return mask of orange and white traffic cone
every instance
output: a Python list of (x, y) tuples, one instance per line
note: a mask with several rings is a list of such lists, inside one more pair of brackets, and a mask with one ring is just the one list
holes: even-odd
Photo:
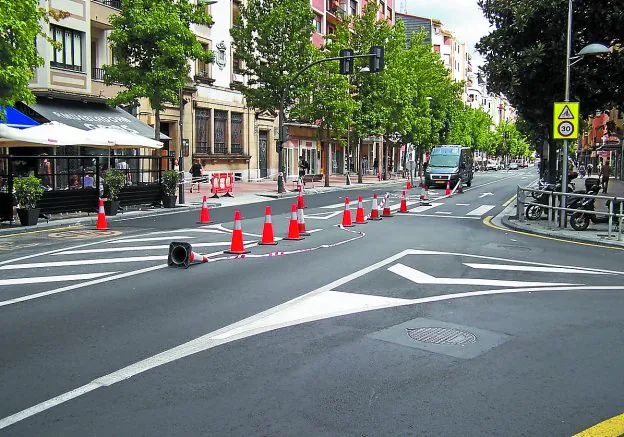
[(234, 254), (236, 255), (249, 253), (250, 251), (245, 249), (244, 246), (240, 211), (236, 210), (234, 216), (234, 229), (232, 235), (231, 245), (230, 249), (223, 252), (229, 254)]
[(98, 213), (96, 225), (96, 230), (107, 230), (109, 229), (107, 223), (106, 217), (104, 209), (104, 203), (102, 199), (99, 199)]
[(412, 187), (411, 182), (409, 181), (407, 181), (406, 188), (406, 190), (410, 190)]
[(206, 255), (202, 255), (195, 252), (191, 251), (189, 255), (189, 260), (190, 264), (197, 263), (204, 263), (208, 262), (208, 258)]
[(345, 207), (342, 219), (342, 226), (345, 227), (352, 227), (354, 226), (352, 222), (350, 206), (350, 202), (348, 197), (345, 197)]
[(406, 191), (403, 191), (402, 194), (401, 199), (399, 212), (402, 213), (407, 213), (409, 212), (407, 208), (406, 197)]
[(378, 198), (376, 193), (374, 193), (373, 196), (371, 213), (369, 219), (370, 220), (382, 220), (382, 219), (379, 215), (379, 213)]
[(447, 180), (446, 188), (445, 192), (445, 196), (450, 196), (451, 194), (450, 183), (451, 182)]
[(459, 187), (458, 185), (457, 193), (462, 194), (463, 194), (463, 183), (461, 179), (459, 181)]
[(289, 224), (288, 235), (284, 240), (301, 240), (305, 238), (299, 234), (299, 229), (297, 217), (297, 205), (292, 203), (291, 212), (291, 216)]
[(362, 196), (358, 196), (358, 206), (356, 212), (356, 216), (355, 223), (358, 224), (367, 224), (367, 223), (363, 206), (363, 201)]
[(385, 202), (381, 217), (390, 218), (388, 217), (393, 217), (393, 214), (391, 213), (389, 196), (386, 196), (385, 201)]
[(263, 228), (262, 238), (258, 245), (278, 245), (274, 238), (274, 234), (272, 221), (271, 214), (271, 207), (266, 205), (265, 210), (265, 220)]
[[(300, 185), (299, 184), (298, 191), (299, 191), (298, 198), (298, 204), (297, 202), (298, 207), (304, 209), (305, 207), (305, 203), (303, 195), (303, 187)], [(302, 206), (299, 206), (300, 205)]]
[(207, 224), (211, 223), (211, 221), (208, 207), (207, 206), (207, 197), (204, 195), (203, 197), (202, 208), (201, 208), (199, 224)]
[(304, 210), (303, 212), (304, 204), (304, 200), (302, 196), (301, 195), (298, 199), (297, 210), (297, 220), (299, 232), (300, 235), (307, 236), (312, 235), (306, 231), (305, 223)]
[(420, 205), (423, 206), (428, 206), (430, 205), (430, 201), (428, 195), (428, 186), (427, 188), (426, 184), (423, 184), (422, 192), (420, 198)]

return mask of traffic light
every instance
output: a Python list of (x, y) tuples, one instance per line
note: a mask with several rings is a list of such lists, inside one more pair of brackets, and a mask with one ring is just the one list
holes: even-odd
[(353, 68), (354, 60), (353, 56), (354, 52), (350, 49), (344, 49), (340, 51), (340, 57), (344, 58), (340, 60), (340, 74), (344, 75), (348, 75), (353, 74)]
[(369, 59), (369, 68), (371, 73), (379, 72), (383, 70), (385, 65), (384, 60), (384, 46), (372, 46), (370, 52), (371, 56)]

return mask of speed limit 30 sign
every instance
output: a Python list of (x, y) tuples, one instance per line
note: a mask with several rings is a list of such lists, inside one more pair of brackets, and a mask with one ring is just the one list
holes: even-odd
[(553, 121), (554, 133), (553, 137), (556, 139), (574, 139), (578, 138), (579, 110), (579, 102), (559, 102), (554, 104), (554, 117)]

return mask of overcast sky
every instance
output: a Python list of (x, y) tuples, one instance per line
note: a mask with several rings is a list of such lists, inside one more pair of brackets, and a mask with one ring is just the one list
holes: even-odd
[(407, 13), (441, 20), (446, 29), (453, 32), (458, 38), (467, 44), (467, 48), (472, 55), (474, 71), (476, 71), (476, 67), (482, 65), (483, 61), (474, 48), (475, 45), (481, 37), (489, 33), (489, 24), (483, 15), (478, 5), (476, 0), (398, 0), (397, 11), (402, 12), (404, 5), (407, 5)]

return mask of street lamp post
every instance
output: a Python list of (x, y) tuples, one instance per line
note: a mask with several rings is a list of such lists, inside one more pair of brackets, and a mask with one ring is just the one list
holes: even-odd
[[(386, 138), (390, 141), (391, 145), (392, 144), (390, 148), (391, 150), (391, 155), (394, 155), (394, 148), (396, 144), (402, 137), (400, 133), (399, 132), (395, 132), (391, 134)], [(386, 180), (389, 179), (389, 174), (388, 176), (389, 171), (388, 167), (389, 161), (388, 156), (386, 156)]]

